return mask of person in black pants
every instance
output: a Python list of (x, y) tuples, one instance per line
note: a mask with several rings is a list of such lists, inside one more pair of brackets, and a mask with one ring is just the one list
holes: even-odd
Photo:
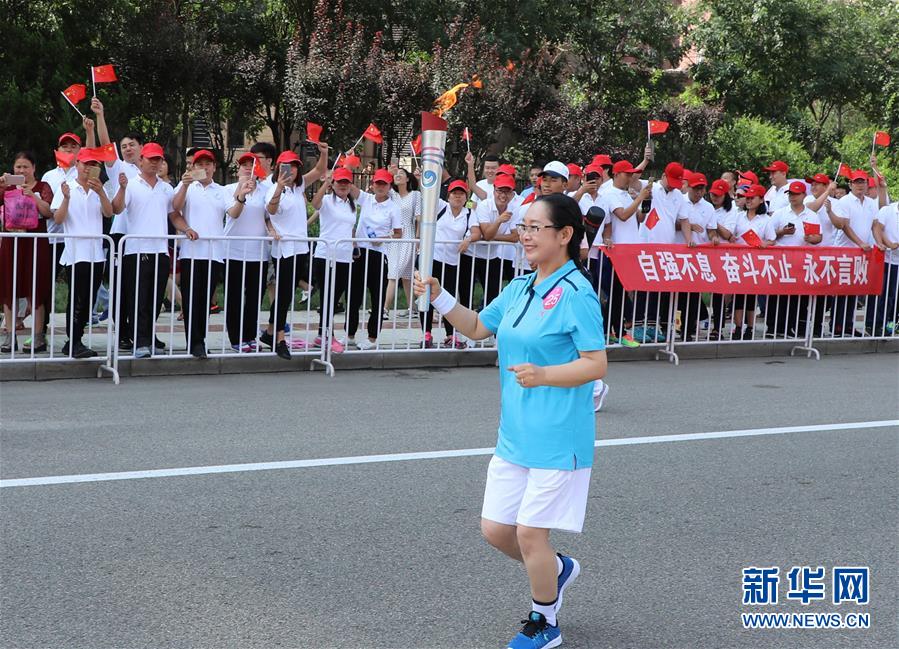
[[(359, 326), (359, 311), (362, 305), (366, 289), (371, 299), (369, 306), (370, 314), (367, 323), (367, 335), (370, 342), (378, 337), (387, 286), (386, 255), (376, 250), (368, 248), (356, 248), (351, 271), (347, 318), (347, 336), (354, 339)], [(357, 346), (361, 349), (369, 349), (374, 346), (373, 341), (370, 347), (365, 345), (365, 341), (357, 341)]]
[(132, 329), (126, 333), (129, 339), (133, 336), (136, 356), (145, 358), (150, 355), (150, 348), (155, 346), (153, 326), (160, 313), (171, 261), (167, 253), (137, 253), (123, 255), (121, 308), (123, 312), (127, 312), (132, 323)]
[(90, 358), (98, 354), (83, 344), (82, 340), (84, 332), (90, 319), (94, 304), (103, 276), (104, 262), (79, 262), (72, 265), (69, 274), (70, 287), (67, 311), (66, 327), (68, 335), (68, 340), (62, 348), (62, 353), (77, 358)]
[(182, 257), (179, 261), (181, 267), (180, 282), (187, 348), (195, 357), (205, 358), (207, 354), (205, 341), (207, 324), (210, 306), (217, 288), (223, 265), (220, 261), (205, 259), (194, 259)]
[(228, 259), (226, 263), (226, 325), (230, 342), (233, 348), (237, 349), (255, 339), (257, 335), (259, 307), (262, 300), (264, 282), (268, 271), (268, 262)]

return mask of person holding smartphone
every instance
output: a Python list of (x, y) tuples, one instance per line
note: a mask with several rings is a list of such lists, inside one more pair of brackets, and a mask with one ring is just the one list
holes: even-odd
[(517, 228), (529, 262), (537, 271), (514, 279), (479, 314), (458, 303), (435, 277), (415, 279), (415, 295), (423, 295), (428, 287), (432, 305), (463, 334), (477, 341), (495, 334), (498, 339), (501, 413), (495, 452), (488, 466), (480, 526), (486, 541), (509, 557), (524, 564), (530, 584), (531, 610), (523, 627), (507, 646), (513, 649), (537, 649), (559, 646), (562, 636), (558, 620), (563, 595), (581, 573), (578, 561), (555, 551), (550, 541), (551, 529), (580, 533), (584, 520), (594, 453), (595, 423), (592, 400), (592, 384), (605, 376), (607, 367), (600, 302), (580, 261), (580, 243), (585, 233), (578, 202), (560, 193), (534, 201)]
[[(22, 348), (23, 353), (39, 353), (47, 350), (44, 333), (46, 312), (51, 293), (51, 252), (47, 238), (28, 239), (2, 238), (0, 242), (0, 294), (7, 330), (0, 340), (0, 353), (9, 353), (14, 349), (18, 351), (16, 332), (18, 300), (24, 299), (29, 303), (32, 314), (32, 335)], [(0, 207), (10, 211), (14, 200), (25, 217), (22, 228), (11, 228), (8, 220), (4, 225), (5, 231), (43, 233), (47, 231), (47, 219), (51, 217), (50, 207), (53, 197), (49, 183), (35, 179), (36, 157), (32, 152), (23, 151), (14, 155), (13, 174), (0, 175)]]

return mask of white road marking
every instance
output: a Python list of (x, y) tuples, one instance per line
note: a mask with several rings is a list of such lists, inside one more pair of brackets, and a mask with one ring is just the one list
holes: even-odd
[[(270, 462), (174, 468), (106, 473), (65, 475), (0, 480), (0, 488), (82, 483), (200, 475), (318, 467), (478, 456), (492, 455), (494, 447), (480, 448), (342, 457)], [(666, 435), (621, 438), (597, 440), (594, 446), (601, 447), (636, 445), (774, 435), (810, 432), (853, 430), (889, 427), (899, 427), (899, 419), (861, 422), (824, 424)]]

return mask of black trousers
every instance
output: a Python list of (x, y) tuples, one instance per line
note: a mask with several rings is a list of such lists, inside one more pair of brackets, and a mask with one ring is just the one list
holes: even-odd
[(681, 311), (682, 335), (683, 339), (687, 340), (689, 336), (698, 336), (698, 325), (699, 321), (707, 317), (707, 310), (700, 293), (678, 293), (678, 307)]
[(93, 310), (92, 308), (103, 277), (104, 262), (78, 262), (69, 268), (69, 290), (66, 327), (69, 340), (74, 343), (80, 342)]
[(342, 299), (346, 293), (349, 281), (350, 271), (352, 264), (345, 262), (335, 262), (333, 302), (325, 291), (327, 267), (327, 260), (314, 257), (312, 261), (312, 286), (318, 291), (320, 296), (318, 309), (319, 317), (318, 335), (322, 337), (323, 331), (330, 331), (333, 327), (332, 321), (334, 305)]
[[(484, 306), (488, 305), (498, 296), (501, 289), (504, 269), (503, 264), (504, 260), (498, 258), (486, 259), (474, 258), (473, 273), (476, 280), (482, 285), (484, 292)], [(511, 261), (508, 266), (511, 270)]]
[(209, 311), (218, 282), (218, 278), (223, 264), (217, 261), (202, 259), (192, 259), (182, 258), (180, 262), (180, 286), (185, 327), (185, 335), (188, 352), (193, 346), (201, 344), (205, 346), (206, 330)]
[(226, 325), (230, 343), (234, 345), (255, 340), (257, 336), (259, 312), (263, 294), (263, 285), (267, 274), (268, 262), (246, 261), (229, 259), (226, 263)]
[[(170, 259), (167, 253), (136, 253), (123, 256), (122, 270), (121, 307), (122, 314), (127, 314), (131, 324), (128, 328), (124, 327), (124, 316), (121, 328), (121, 342), (134, 339), (134, 347), (150, 347), (153, 343), (153, 325), (158, 317), (161, 307), (170, 266)], [(134, 319), (135, 309), (137, 317)]]
[(474, 308), (471, 303), (473, 292), (474, 258), (468, 255), (461, 254), (457, 272), (458, 292), (456, 296), (459, 303), (468, 308)]
[(359, 313), (366, 289), (370, 295), (370, 314), (367, 325), (367, 331), (369, 338), (377, 338), (379, 332), (387, 284), (386, 256), (380, 252), (371, 249), (361, 248), (361, 254), (353, 260), (351, 271), (349, 303), (347, 307), (347, 333), (350, 338), (354, 337), (358, 329), (359, 323)]
[(304, 255), (297, 255), (290, 257), (274, 259), (275, 273), (275, 299), (271, 302), (269, 324), (274, 324), (274, 331), (283, 331), (286, 323), (287, 312), (291, 309), (295, 296), (295, 291), (297, 284), (301, 279), (305, 279), (301, 274), (302, 259)]
[[(457, 266), (452, 265), (434, 260), (432, 267), (432, 276), (438, 278), (441, 287), (451, 292), (456, 291)], [(433, 325), (434, 307), (430, 305), (427, 313), (419, 312), (419, 317), (425, 331), (431, 333)], [(443, 321), (447, 336), (452, 336), (454, 332), (454, 328), (445, 317)]]

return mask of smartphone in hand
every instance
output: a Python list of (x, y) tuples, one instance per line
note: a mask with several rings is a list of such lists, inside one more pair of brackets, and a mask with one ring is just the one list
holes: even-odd
[(279, 168), (279, 175), (284, 176), (288, 176), (292, 175), (292, 165), (289, 163), (282, 163)]
[(14, 175), (10, 174), (6, 176), (6, 184), (14, 186), (20, 186), (25, 184), (25, 177), (22, 175)]
[(87, 175), (89, 180), (95, 180), (100, 178), (101, 170), (99, 166), (94, 166), (92, 165), (87, 167)]
[(207, 179), (207, 174), (205, 169), (192, 169), (190, 172), (191, 178), (195, 181), (202, 181)]

